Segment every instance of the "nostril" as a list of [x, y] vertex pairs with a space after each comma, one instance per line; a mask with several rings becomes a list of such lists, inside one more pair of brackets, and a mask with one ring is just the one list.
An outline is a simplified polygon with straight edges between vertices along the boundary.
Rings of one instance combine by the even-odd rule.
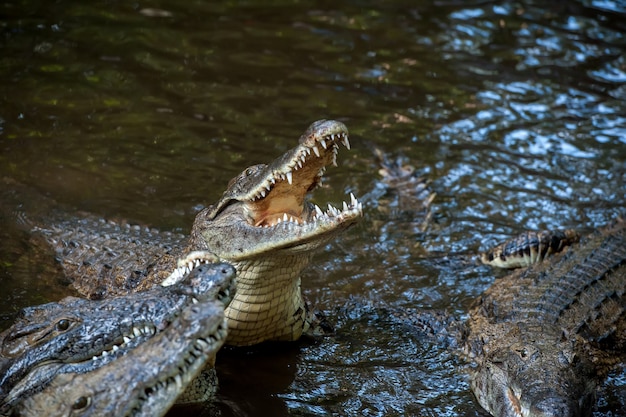
[[550, 396], [542, 399], [535, 403], [533, 407], [533, 415], [544, 416], [575, 416], [580, 415], [580, 410], [576, 402], [571, 401], [567, 398]]

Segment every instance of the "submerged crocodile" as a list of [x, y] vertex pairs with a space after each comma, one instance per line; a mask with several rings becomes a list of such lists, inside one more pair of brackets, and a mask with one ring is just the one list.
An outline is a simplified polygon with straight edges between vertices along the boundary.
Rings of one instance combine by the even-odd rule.
[[188, 305], [172, 323], [148, 340], [135, 347], [127, 345], [120, 347], [122, 354], [99, 368], [82, 373], [76, 372], [60, 373], [42, 390], [26, 398], [16, 406], [16, 413], [21, 416], [113, 416], [142, 416], [151, 417], [164, 415], [181, 393], [222, 345], [225, 338], [224, 304], [211, 299]]
[[[397, 314], [407, 319], [411, 325], [439, 336], [453, 335], [452, 340], [462, 346], [465, 354], [475, 365], [471, 372], [471, 388], [481, 406], [495, 416], [510, 417], [581, 416], [590, 414], [597, 385], [613, 366], [624, 361], [626, 354], [626, 222], [619, 220], [605, 229], [598, 231], [570, 247], [568, 251], [524, 270], [519, 270], [499, 279], [475, 301], [466, 323], [459, 323], [442, 313], [409, 313]], [[535, 250], [541, 247], [538, 240], [532, 240]], [[563, 234], [565, 241], [574, 236]]]
[[[313, 123], [301, 137], [297, 146], [269, 164], [251, 166], [231, 181], [220, 200], [197, 214], [189, 237], [126, 224], [121, 224], [85, 216], [80, 218], [47, 213], [41, 221], [28, 220], [32, 230], [48, 245], [52, 246], [65, 274], [80, 294], [94, 300], [150, 288], [166, 279], [181, 255], [196, 251], [211, 251], [237, 268], [237, 289], [235, 297], [226, 311], [229, 329], [228, 345], [251, 345], [267, 340], [297, 340], [304, 332], [312, 331], [316, 323], [315, 315], [308, 310], [301, 293], [300, 273], [309, 262], [315, 249], [324, 245], [362, 217], [362, 204], [353, 196], [339, 210], [329, 205], [327, 211], [305, 200], [307, 195], [319, 185], [327, 165], [335, 163], [340, 144], [350, 149], [347, 127], [341, 122], [321, 120]], [[46, 222], [46, 215], [60, 220]]]
[[[61, 301], [23, 309], [20, 316], [12, 326], [0, 334], [0, 415], [5, 415], [12, 409], [44, 388], [61, 374], [85, 374], [106, 366], [110, 369], [120, 365], [116, 358], [136, 351], [140, 352], [139, 347], [145, 344], [154, 347], [154, 353], [144, 346], [140, 349], [147, 355], [143, 358], [134, 353], [138, 365], [156, 360], [166, 362], [170, 355], [166, 352], [159, 356], [156, 350], [167, 348], [152, 340], [162, 332], [171, 332], [169, 336], [159, 337], [188, 337], [171, 328], [181, 327], [182, 323], [177, 323], [182, 310], [206, 300], [211, 301], [210, 323], [223, 318], [223, 311], [233, 296], [235, 271], [233, 267], [224, 263], [214, 263], [197, 267], [188, 273], [177, 283], [167, 287], [159, 286], [147, 291], [109, 298], [104, 300], [86, 300], [69, 296]], [[226, 331], [225, 325], [216, 329], [207, 322], [207, 329], [189, 329], [195, 331], [207, 331], [207, 337], [222, 341]], [[202, 390], [210, 393], [212, 387], [204, 380], [198, 380], [192, 392], [188, 393], [195, 401], [204, 399], [195, 391]], [[216, 315], [214, 304], [221, 305], [221, 311]], [[213, 364], [214, 356], [204, 361]], [[220, 346], [216, 343], [211, 343], [216, 350]], [[126, 368], [120, 368], [119, 372], [127, 372]], [[118, 364], [109, 366], [110, 361]], [[210, 377], [212, 370], [205, 373]]]

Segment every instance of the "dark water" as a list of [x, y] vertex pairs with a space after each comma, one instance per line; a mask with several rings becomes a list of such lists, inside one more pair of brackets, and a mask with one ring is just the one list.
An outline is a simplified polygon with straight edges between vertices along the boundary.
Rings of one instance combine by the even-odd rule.
[[[366, 201], [365, 220], [319, 254], [303, 278], [304, 291], [313, 305], [335, 317], [337, 337], [270, 348], [223, 352], [218, 369], [222, 383], [217, 407], [222, 415], [370, 415], [484, 416], [468, 389], [465, 364], [452, 353], [362, 312], [356, 305], [383, 303], [398, 307], [445, 308], [462, 317], [472, 299], [489, 286], [497, 272], [474, 265], [469, 256], [525, 229], [574, 227], [584, 233], [613, 219], [626, 205], [626, 6], [621, 1], [491, 2], [480, 1], [220, 2], [93, 2], [57, 0], [0, 3], [0, 175], [15, 178], [72, 207], [109, 217], [127, 218], [166, 230], [188, 231], [196, 209], [217, 200], [229, 179], [250, 164], [269, 161], [291, 146], [310, 122], [323, 118], [342, 119], [351, 131], [352, 152], [341, 152], [338, 168], [330, 169], [316, 200], [338, 202], [350, 191]], [[417, 167], [432, 181], [434, 219], [424, 233], [410, 219], [390, 217], [381, 202], [380, 183], [371, 143]], [[20, 249], [7, 240], [0, 255], [3, 314], [57, 295], [32, 283], [16, 282], [13, 262]], [[625, 374], [617, 371], [601, 389], [595, 416], [626, 415]]]

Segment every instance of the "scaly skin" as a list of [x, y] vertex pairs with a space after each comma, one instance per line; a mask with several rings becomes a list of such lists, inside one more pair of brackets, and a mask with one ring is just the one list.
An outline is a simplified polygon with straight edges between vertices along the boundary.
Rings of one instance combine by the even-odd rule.
[[569, 229], [561, 231], [542, 231], [538, 232], [528, 231], [500, 245], [485, 253], [481, 254], [480, 259], [482, 263], [494, 267], [511, 269], [526, 267], [536, 263], [542, 262], [545, 258], [555, 253], [559, 253], [568, 246], [578, 242], [581, 236], [574, 230]]
[[148, 417], [164, 415], [187, 386], [223, 344], [226, 335], [223, 303], [215, 300], [203, 300], [196, 304], [188, 305], [176, 320], [155, 336], [136, 347], [122, 347], [123, 353], [107, 364], [86, 373], [63, 373], [56, 375], [49, 385], [39, 392], [30, 396], [16, 406], [16, 412], [22, 416], [144, 416]]
[[180, 315], [180, 311], [200, 300], [214, 300], [222, 303], [223, 308], [230, 302], [234, 288], [235, 269], [231, 266], [222, 262], [198, 267], [184, 275], [177, 284], [167, 287], [159, 287], [140, 293], [136, 293], [95, 301], [69, 297], [57, 302], [24, 309], [17, 321], [0, 335], [0, 414], [4, 415], [15, 405], [45, 387], [57, 373], [86, 373], [105, 365], [125, 352], [145, 343], [171, 324]]
[[98, 220], [88, 216], [81, 218], [66, 218], [52, 224], [30, 219], [38, 236], [53, 247], [66, 275], [82, 295], [95, 299], [151, 288], [166, 279], [180, 256], [195, 251], [209, 251], [234, 265], [238, 273], [236, 297], [226, 311], [230, 329], [228, 345], [251, 345], [267, 340], [296, 340], [317, 323], [303, 301], [300, 286], [300, 274], [309, 262], [315, 250], [329, 242], [362, 216], [362, 206], [353, 195], [341, 211], [331, 207], [325, 211], [306, 201], [306, 195], [318, 186], [326, 166], [335, 162], [340, 143], [349, 148], [348, 133], [344, 124], [336, 121], [317, 121], [301, 137], [298, 145], [268, 165], [253, 165], [230, 182], [222, 197], [216, 204], [201, 211], [196, 217], [188, 240], [182, 235], [161, 233], [156, 230]]
[[[596, 388], [601, 379], [617, 364], [624, 361], [626, 354], [626, 223], [620, 220], [569, 247], [567, 253], [559, 253], [526, 269], [519, 270], [499, 279], [475, 301], [466, 324], [457, 322], [444, 312], [390, 312], [423, 333], [429, 333], [452, 346], [462, 347], [464, 355], [474, 363], [471, 372], [471, 388], [482, 407], [496, 417], [574, 417], [590, 415]], [[525, 250], [516, 255], [514, 250], [507, 257], [528, 257]], [[529, 241], [525, 238], [519, 238], [518, 242]]]
[[[268, 165], [257, 165], [249, 168], [232, 181], [222, 198], [214, 205], [198, 213], [192, 229], [191, 244], [193, 248], [211, 251], [232, 263], [238, 271], [237, 294], [225, 312], [229, 323], [228, 345], [249, 345], [268, 340], [296, 340], [316, 321], [302, 300], [300, 273], [309, 262], [314, 250], [322, 246], [355, 222], [362, 215], [361, 204], [352, 195], [350, 204], [344, 203], [343, 212], [331, 207], [325, 212], [315, 205], [305, 201], [306, 194], [318, 185], [326, 166], [335, 161], [339, 145], [342, 141], [348, 148], [347, 130], [343, 124], [335, 121], [320, 121], [313, 124], [300, 138], [299, 145]], [[238, 224], [237, 233], [232, 233], [232, 224]]]
[[621, 220], [613, 225], [592, 235], [579, 245], [573, 245], [566, 254], [556, 256], [551, 260], [499, 279], [479, 298], [470, 312], [466, 350], [478, 365], [471, 381], [472, 389], [481, 405], [495, 416], [542, 416], [580, 416], [589, 414], [598, 381], [615, 363], [623, 360], [626, 353], [626, 224]]

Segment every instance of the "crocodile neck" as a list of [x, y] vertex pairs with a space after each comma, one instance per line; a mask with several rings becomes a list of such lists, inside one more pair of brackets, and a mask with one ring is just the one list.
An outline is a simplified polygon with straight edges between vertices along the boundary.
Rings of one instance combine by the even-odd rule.
[[238, 272], [236, 294], [226, 311], [229, 328], [228, 343], [234, 345], [255, 344], [265, 340], [296, 340], [307, 330], [312, 320], [308, 315], [306, 307], [302, 297], [300, 273], [309, 262], [312, 254], [304, 253], [285, 256], [260, 258], [244, 261], [232, 262]]

